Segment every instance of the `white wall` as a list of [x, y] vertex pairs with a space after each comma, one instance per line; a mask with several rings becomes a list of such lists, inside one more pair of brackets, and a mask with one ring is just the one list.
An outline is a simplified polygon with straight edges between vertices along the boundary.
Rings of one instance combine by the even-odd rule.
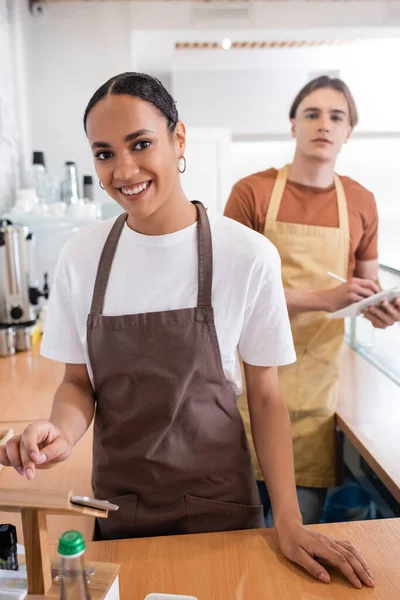
[[[81, 118], [89, 97], [107, 78], [119, 72], [149, 66], [153, 72], [169, 78], [181, 114], [189, 126], [232, 127], [234, 135], [286, 135], [288, 131], [287, 113], [292, 98], [307, 78], [308, 72], [320, 69], [338, 69], [351, 86], [362, 114], [359, 131], [400, 131], [399, 91], [400, 80], [391, 69], [400, 48], [398, 39], [364, 42], [341, 47], [286, 50], [249, 51], [245, 53], [225, 52], [175, 52], [171, 49], [177, 33], [190, 39], [222, 34], [223, 26], [244, 36], [285, 38], [302, 34], [306, 37], [365, 34], [394, 35], [400, 27], [400, 3], [373, 2], [368, 0], [340, 2], [302, 1], [240, 3], [154, 2], [131, 2], [121, 0], [110, 2], [48, 2], [45, 17], [33, 21], [30, 64], [31, 68], [30, 107], [32, 126], [32, 149], [45, 150], [50, 173], [59, 175], [64, 159], [76, 158], [80, 173], [94, 174], [92, 157], [82, 127]], [[237, 9], [247, 11], [248, 18], [237, 20]], [[95, 185], [97, 197], [104, 200], [105, 194]], [[241, 70], [232, 72], [232, 66]]]
[[[236, 62], [236, 51], [192, 51], [192, 56], [186, 56], [187, 65], [191, 61], [192, 69], [174, 71], [172, 78], [172, 90], [179, 103], [180, 113], [190, 126], [230, 126], [234, 135], [256, 135], [287, 134], [289, 129], [288, 114], [290, 105], [296, 94], [314, 72], [339, 71], [340, 75], [349, 85], [355, 97], [360, 113], [360, 124], [356, 130], [366, 132], [400, 131], [400, 78], [393, 72], [393, 60], [400, 55], [400, 37], [388, 39], [368, 40], [341, 46], [255, 51], [248, 50], [249, 57], [254, 55], [253, 69], [227, 70], [217, 70], [218, 60]], [[214, 69], [195, 71], [198, 61], [204, 61], [204, 54]]]
[[349, 0], [336, 2], [331, 0], [281, 0], [277, 1], [269, 0], [265, 2], [225, 2], [205, 3], [176, 1], [160, 2], [131, 2], [131, 18], [134, 29], [157, 29], [161, 30], [178, 29], [217, 29], [221, 26], [258, 29], [269, 27], [284, 30], [290, 28], [352, 28], [381, 26], [389, 29], [400, 25], [400, 9], [397, 1], [371, 0]]
[[268, 70], [260, 71], [250, 71], [212, 72], [180, 71], [172, 74], [172, 92], [177, 101], [181, 118], [190, 126], [222, 126], [231, 128], [233, 135], [270, 134], [288, 132], [288, 109], [295, 92], [299, 90], [304, 83], [304, 73], [300, 71], [287, 71], [283, 77], [281, 72]]
[[[124, 0], [109, 2], [47, 2], [43, 18], [32, 18], [27, 11], [28, 0], [0, 0], [0, 105], [10, 104], [7, 135], [0, 136], [0, 210], [11, 203], [14, 189], [34, 149], [45, 151], [50, 175], [59, 175], [65, 159], [76, 158], [81, 175], [94, 173], [93, 161], [81, 123], [84, 109], [92, 93], [108, 78], [122, 71], [137, 69], [150, 70], [170, 83], [182, 117], [192, 126], [232, 128], [236, 137], [281, 138], [281, 142], [251, 145], [234, 156], [232, 181], [252, 171], [289, 160], [292, 154], [287, 114], [291, 100], [312, 71], [338, 70], [353, 91], [361, 113], [360, 132], [400, 132], [400, 79], [397, 75], [397, 58], [400, 54], [400, 2], [360, 0], [341, 2], [323, 1], [213, 2], [131, 2]], [[348, 164], [352, 174], [376, 192], [382, 218], [393, 224], [398, 222], [388, 204], [398, 205], [395, 176], [400, 146], [381, 136], [378, 146], [363, 144]], [[238, 52], [175, 52], [174, 41], [219, 39], [226, 35], [238, 39], [302, 39], [377, 37], [381, 39], [330, 47]], [[95, 185], [97, 199], [105, 199], [106, 195]]]
[[30, 59], [31, 31], [33, 19], [27, 2], [19, 2], [15, 0], [9, 0], [11, 23], [11, 42], [12, 64], [14, 87], [14, 105], [16, 117], [16, 129], [18, 137], [18, 141], [20, 160], [19, 168], [20, 180], [20, 185], [26, 185], [30, 176], [29, 170], [32, 158], [31, 151], [31, 116], [29, 108], [30, 90], [31, 85], [30, 78]]
[[20, 178], [20, 130], [18, 123], [16, 101], [16, 85], [14, 65], [14, 28], [15, 24], [13, 6], [5, 0], [0, 0], [0, 214], [6, 210], [14, 201], [14, 193]]
[[[54, 176], [60, 173], [65, 159], [76, 159], [80, 175], [89, 174], [95, 175], [92, 156], [83, 130], [82, 119], [85, 108], [90, 98], [97, 88], [113, 75], [131, 69], [130, 38], [130, 5], [127, 1], [101, 2], [64, 2], [47, 4], [44, 17], [35, 20], [32, 33], [31, 58], [31, 73], [32, 87], [31, 91], [32, 143], [33, 149], [45, 150], [49, 173]], [[95, 184], [95, 195], [101, 200], [106, 194]]]

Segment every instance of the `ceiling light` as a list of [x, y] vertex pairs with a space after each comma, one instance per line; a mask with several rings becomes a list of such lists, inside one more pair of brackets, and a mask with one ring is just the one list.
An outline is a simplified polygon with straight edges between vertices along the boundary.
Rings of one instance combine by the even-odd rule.
[[232, 44], [231, 40], [228, 38], [224, 38], [222, 42], [222, 48], [225, 50], [229, 50], [231, 48]]

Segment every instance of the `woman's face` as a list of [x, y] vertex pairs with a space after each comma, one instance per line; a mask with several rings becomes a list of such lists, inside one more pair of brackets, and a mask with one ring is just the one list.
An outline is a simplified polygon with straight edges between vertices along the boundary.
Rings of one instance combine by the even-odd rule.
[[169, 132], [166, 120], [153, 105], [140, 99], [125, 95], [110, 95], [97, 103], [90, 112], [87, 119], [87, 134], [93, 153], [96, 171], [100, 181], [107, 192], [129, 215], [135, 218], [145, 218], [155, 213], [163, 204], [176, 196], [180, 188], [178, 161], [185, 151], [185, 129], [183, 124], [179, 121], [173, 134]]

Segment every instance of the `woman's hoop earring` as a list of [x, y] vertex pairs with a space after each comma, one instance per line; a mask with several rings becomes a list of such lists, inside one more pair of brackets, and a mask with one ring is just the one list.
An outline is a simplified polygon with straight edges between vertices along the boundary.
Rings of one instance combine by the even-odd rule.
[[99, 181], [99, 185], [101, 189], [105, 190], [105, 189], [100, 180]]
[[[178, 164], [178, 170], [181, 174], [185, 173], [187, 164], [186, 162], [186, 158], [183, 156], [179, 159]], [[182, 165], [182, 160], [183, 162], [183, 168]]]

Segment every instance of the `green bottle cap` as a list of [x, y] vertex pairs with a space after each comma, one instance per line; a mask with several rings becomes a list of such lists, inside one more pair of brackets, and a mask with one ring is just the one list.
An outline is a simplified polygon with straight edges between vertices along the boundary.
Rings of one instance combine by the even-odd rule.
[[77, 531], [72, 530], [66, 532], [62, 534], [59, 540], [58, 553], [65, 556], [70, 556], [82, 553], [85, 549], [85, 545], [82, 534]]

